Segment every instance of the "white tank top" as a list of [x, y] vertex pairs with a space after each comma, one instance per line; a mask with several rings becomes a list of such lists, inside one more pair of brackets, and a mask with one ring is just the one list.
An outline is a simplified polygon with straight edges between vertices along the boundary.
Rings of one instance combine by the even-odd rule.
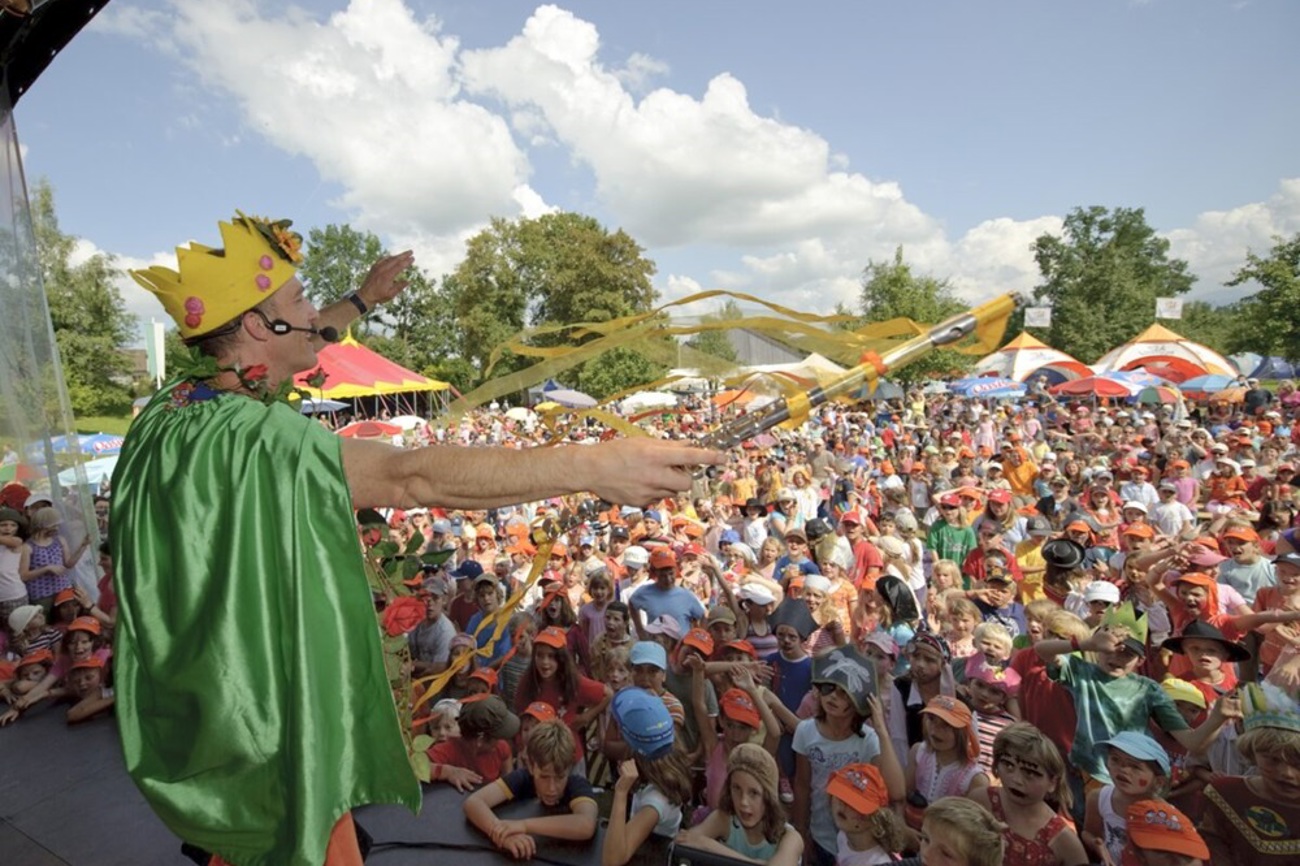
[[1103, 841], [1113, 863], [1122, 863], [1124, 849], [1128, 842], [1126, 817], [1115, 812], [1112, 802], [1113, 794], [1115, 789], [1113, 785], [1107, 785], [1100, 789], [1097, 804], [1103, 827]]

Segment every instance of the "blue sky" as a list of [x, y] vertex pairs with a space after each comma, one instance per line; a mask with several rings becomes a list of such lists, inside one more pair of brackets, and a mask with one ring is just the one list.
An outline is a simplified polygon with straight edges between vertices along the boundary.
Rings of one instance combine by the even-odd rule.
[[[917, 270], [948, 278], [970, 301], [1035, 285], [1030, 243], [1078, 205], [1140, 206], [1200, 278], [1192, 296], [1224, 302], [1240, 293], [1221, 286], [1250, 249], [1266, 251], [1272, 235], [1300, 232], [1300, 59], [1294, 49], [1300, 6], [1290, 2], [1211, 2], [971, 3], [582, 2], [550, 5], [499, 0], [314, 0], [298, 4], [113, 0], [20, 102], [16, 114], [29, 179], [51, 180], [63, 229], [130, 266], [164, 260], [179, 241], [216, 239], [214, 222], [235, 210], [293, 217], [300, 228], [345, 222], [377, 232], [393, 248], [411, 246], [435, 276], [455, 267], [465, 242], [490, 219], [574, 209], [631, 232], [660, 266], [656, 281], [665, 301], [705, 288], [732, 288], [820, 312], [855, 299], [861, 269], [901, 245]], [[161, 307], [126, 281], [127, 304], [147, 318]]]

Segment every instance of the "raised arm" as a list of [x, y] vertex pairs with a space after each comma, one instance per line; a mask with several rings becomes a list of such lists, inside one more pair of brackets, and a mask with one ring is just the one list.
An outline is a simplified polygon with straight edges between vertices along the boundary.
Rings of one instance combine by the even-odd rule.
[[615, 440], [588, 447], [565, 446], [527, 449], [445, 446], [400, 449], [374, 440], [342, 439], [344, 469], [356, 507], [388, 506], [409, 507], [434, 505], [473, 509], [543, 499], [575, 492], [591, 491], [609, 502], [640, 505], [691, 488], [691, 470], [696, 466], [722, 464], [726, 458], [722, 452], [644, 437]]

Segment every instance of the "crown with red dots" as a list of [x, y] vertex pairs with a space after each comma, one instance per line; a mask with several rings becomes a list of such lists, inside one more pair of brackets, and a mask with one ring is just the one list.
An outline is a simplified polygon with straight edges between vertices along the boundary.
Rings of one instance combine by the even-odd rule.
[[156, 266], [130, 272], [135, 281], [155, 294], [178, 325], [182, 338], [187, 340], [207, 334], [254, 307], [292, 278], [303, 259], [301, 251], [302, 236], [289, 230], [292, 221], [249, 217], [238, 211], [232, 221], [218, 223], [224, 246], [215, 248], [192, 242], [176, 249], [178, 269]]

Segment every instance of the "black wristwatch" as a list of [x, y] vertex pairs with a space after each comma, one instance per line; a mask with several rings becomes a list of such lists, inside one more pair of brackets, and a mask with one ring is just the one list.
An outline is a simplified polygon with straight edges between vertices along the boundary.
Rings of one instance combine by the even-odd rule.
[[360, 315], [364, 315], [368, 313], [369, 309], [363, 300], [359, 296], [358, 291], [353, 291], [344, 295], [344, 299], [351, 302], [357, 309]]

